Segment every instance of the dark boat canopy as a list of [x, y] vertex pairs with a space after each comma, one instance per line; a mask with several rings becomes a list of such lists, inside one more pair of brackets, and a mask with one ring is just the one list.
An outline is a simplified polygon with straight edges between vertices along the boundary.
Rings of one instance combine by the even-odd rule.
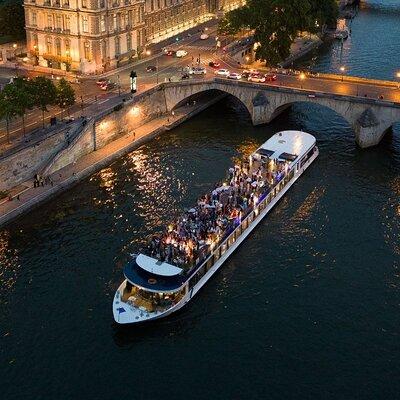
[[137, 262], [137, 258], [135, 258], [127, 264], [124, 268], [124, 274], [127, 280], [134, 285], [150, 291], [157, 292], [173, 292], [179, 290], [184, 283], [187, 279], [187, 277], [180, 274], [169, 276], [158, 275], [144, 269], [139, 266]]

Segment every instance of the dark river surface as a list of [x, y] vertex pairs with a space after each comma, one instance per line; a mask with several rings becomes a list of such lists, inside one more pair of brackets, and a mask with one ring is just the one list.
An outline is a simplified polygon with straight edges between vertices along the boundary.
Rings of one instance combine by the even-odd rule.
[[[171, 132], [134, 151], [59, 197], [0, 231], [0, 399], [119, 399], [399, 399], [400, 383], [400, 129], [388, 135], [378, 147], [361, 151], [355, 144], [352, 130], [342, 118], [327, 110], [304, 104], [296, 105], [268, 126], [253, 127], [245, 110], [229, 98]], [[235, 158], [253, 150], [277, 131], [288, 128], [303, 129], [317, 136], [320, 156], [262, 223], [185, 309], [169, 318], [149, 325], [122, 329], [113, 323], [111, 304], [115, 290], [123, 278], [122, 267], [129, 254], [137, 249], [145, 236], [173, 218], [221, 179]], [[351, 42], [346, 42], [346, 59], [352, 73], [388, 79], [396, 66], [400, 66], [400, 7], [389, 7], [397, 2], [373, 1], [374, 8], [362, 10], [353, 23]], [[327, 72], [336, 64], [335, 47], [323, 53], [316, 67]]]

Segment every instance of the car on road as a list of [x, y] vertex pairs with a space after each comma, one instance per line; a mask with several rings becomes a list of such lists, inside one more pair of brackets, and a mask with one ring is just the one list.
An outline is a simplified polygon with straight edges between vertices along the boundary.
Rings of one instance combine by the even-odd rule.
[[183, 73], [181, 77], [181, 80], [185, 80], [190, 79], [190, 77], [189, 73]]
[[189, 53], [185, 50], [177, 50], [175, 56], [176, 54], [176, 57], [180, 58], [184, 57]]
[[263, 76], [265, 77], [265, 81], [272, 82], [277, 80], [277, 75], [273, 73], [267, 73]]
[[215, 71], [215, 74], [221, 76], [228, 77], [230, 75], [230, 71], [226, 69], [219, 69]]
[[176, 51], [168, 49], [164, 49], [164, 55], [169, 56], [174, 56], [176, 55]]
[[116, 84], [112, 82], [108, 81], [110, 82], [108, 82], [104, 84], [100, 85], [100, 89], [106, 91], [110, 90], [116, 87]]
[[155, 72], [157, 71], [157, 67], [152, 65], [150, 65], [146, 67], [146, 72]]
[[101, 86], [106, 84], [110, 82], [111, 81], [107, 78], [99, 78], [96, 82], [97, 85]]
[[201, 34], [200, 38], [201, 40], [205, 40], [209, 38], [210, 37], [206, 34], [205, 33]]
[[243, 70], [241, 75], [242, 75], [243, 78], [248, 79], [248, 77], [252, 74], [256, 74], [260, 73], [258, 71], [253, 69], [248, 69], [250, 70]]
[[211, 67], [216, 69], [220, 68], [220, 63], [214, 61], [210, 61], [208, 65]]
[[242, 75], [238, 73], [234, 72], [232, 72], [228, 75], [228, 79], [239, 80], [242, 78]]
[[247, 78], [249, 82], [261, 83], [265, 82], [265, 78], [262, 74], [258, 73], [253, 73]]
[[207, 71], [206, 72], [206, 68], [202, 67], [198, 66], [200, 67], [193, 67], [189, 72], [189, 74], [194, 75], [205, 75]]

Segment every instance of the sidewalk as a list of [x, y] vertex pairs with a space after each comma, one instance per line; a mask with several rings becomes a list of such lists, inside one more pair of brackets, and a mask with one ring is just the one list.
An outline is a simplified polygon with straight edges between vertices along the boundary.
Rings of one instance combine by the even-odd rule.
[[0, 202], [0, 226], [4, 225], [20, 215], [52, 198], [76, 184], [83, 179], [110, 164], [114, 160], [132, 150], [165, 131], [172, 129], [180, 124], [187, 119], [209, 106], [209, 104], [219, 100], [220, 99], [216, 98], [203, 103], [198, 103], [197, 106], [185, 106], [175, 111], [174, 115], [158, 117], [146, 123], [140, 127], [136, 128], [135, 133], [131, 133], [123, 136], [110, 143], [104, 147], [85, 156], [80, 159], [75, 163], [67, 166], [49, 176], [53, 183], [41, 187], [33, 188], [33, 179], [23, 183], [16, 188], [10, 189], [9, 194], [17, 196], [19, 193], [19, 199], [15, 198], [6, 201]]

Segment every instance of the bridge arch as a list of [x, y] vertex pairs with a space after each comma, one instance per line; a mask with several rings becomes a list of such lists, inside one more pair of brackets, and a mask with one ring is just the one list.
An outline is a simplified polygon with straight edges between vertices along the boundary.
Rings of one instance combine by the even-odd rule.
[[172, 111], [181, 106], [184, 106], [190, 100], [195, 100], [199, 96], [209, 96], [211, 101], [217, 102], [227, 96], [231, 96], [241, 104], [247, 111], [252, 118], [253, 107], [252, 103], [248, 99], [241, 91], [235, 90], [231, 87], [220, 87], [213, 82], [201, 81], [196, 82], [191, 81], [173, 85], [167, 85], [164, 90], [165, 94], [166, 107], [167, 111]]
[[282, 104], [275, 108], [272, 112], [270, 119], [270, 123], [277, 118], [283, 113], [290, 108], [297, 105], [302, 106], [307, 106], [314, 112], [319, 113], [325, 111], [327, 111], [333, 115], [335, 115], [345, 122], [349, 128], [353, 128], [353, 123], [336, 109], [329, 106], [313, 102], [301, 100], [296, 101], [292, 101]]

